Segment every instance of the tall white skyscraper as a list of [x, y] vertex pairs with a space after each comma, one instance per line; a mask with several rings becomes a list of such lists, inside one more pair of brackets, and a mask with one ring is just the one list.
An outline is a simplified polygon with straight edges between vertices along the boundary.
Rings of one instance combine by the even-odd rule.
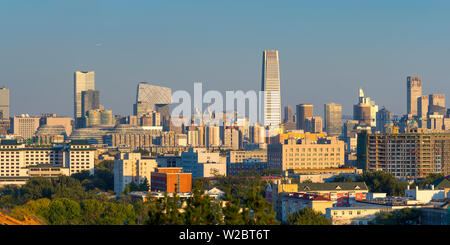
[[77, 128], [80, 125], [78, 124], [81, 120], [80, 119], [85, 115], [82, 115], [82, 92], [85, 91], [91, 90], [95, 90], [95, 72], [93, 71], [76, 71], [74, 74], [74, 117], [76, 124]]
[[280, 89], [280, 82], [279, 65], [278, 50], [265, 50], [263, 53], [262, 83], [262, 91], [264, 91], [264, 126], [269, 126], [272, 128], [278, 128], [281, 122], [281, 112]]

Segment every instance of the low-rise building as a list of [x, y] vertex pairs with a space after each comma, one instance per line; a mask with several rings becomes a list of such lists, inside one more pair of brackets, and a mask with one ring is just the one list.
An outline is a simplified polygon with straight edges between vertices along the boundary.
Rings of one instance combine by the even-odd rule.
[[425, 189], [419, 190], [418, 186], [417, 185], [415, 189], [411, 189], [410, 190], [409, 185], [407, 190], [405, 190], [405, 198], [412, 200], [418, 201], [420, 203], [425, 203], [423, 204], [429, 203], [432, 201], [443, 201], [447, 199], [447, 196], [450, 191], [450, 188], [447, 188], [439, 190], [434, 188], [434, 184], [433, 186], [432, 184], [431, 189]]
[[187, 192], [191, 192], [192, 178], [192, 173], [183, 173], [181, 168], [156, 168], [155, 171], [151, 173], [151, 192], [163, 192], [172, 193], [176, 192], [177, 193], [181, 192], [183, 193]]
[[377, 207], [331, 207], [326, 209], [326, 213], [325, 217], [329, 218], [332, 225], [367, 225], [371, 221], [375, 219], [376, 215], [381, 212], [381, 209]]
[[282, 222], [286, 222], [291, 214], [293, 214], [298, 211], [305, 208], [310, 208], [317, 212], [325, 214], [327, 208], [333, 207], [333, 201], [322, 196], [318, 195], [311, 194], [293, 193], [284, 193], [280, 195], [281, 208], [275, 211], [278, 213], [276, 214], [281, 213], [280, 217]]
[[330, 182], [328, 183], [304, 183], [298, 184], [298, 192], [302, 193], [306, 193], [317, 194], [336, 202], [336, 206], [344, 206], [349, 205], [352, 200], [366, 200], [366, 195], [369, 191], [367, 185], [363, 182]]

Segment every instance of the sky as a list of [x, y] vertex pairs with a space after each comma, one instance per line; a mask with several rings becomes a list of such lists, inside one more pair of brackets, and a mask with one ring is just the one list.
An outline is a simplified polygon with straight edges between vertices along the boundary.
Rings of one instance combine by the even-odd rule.
[[439, 93], [450, 95], [450, 1], [381, 0], [373, 1], [326, 0], [318, 1], [265, 1], [215, 1], [101, 0], [44, 0], [36, 1], [14, 0], [0, 0], [0, 83], [11, 90], [11, 115], [51, 113], [67, 116], [73, 116], [73, 73], [77, 70], [94, 70], [96, 74], [96, 89], [100, 91], [102, 104], [116, 114], [125, 115], [132, 114], [132, 105], [135, 101], [137, 84], [143, 82], [170, 87], [174, 90], [193, 91], [193, 82], [203, 82], [203, 90], [259, 90], [261, 85], [262, 54], [264, 49], [279, 49], [282, 105], [314, 104], [315, 115], [322, 115], [324, 103], [342, 103], [344, 115], [352, 115], [353, 106], [357, 101], [359, 87], [381, 107], [385, 107], [397, 114], [406, 114], [406, 77], [410, 75], [422, 75], [424, 94]]

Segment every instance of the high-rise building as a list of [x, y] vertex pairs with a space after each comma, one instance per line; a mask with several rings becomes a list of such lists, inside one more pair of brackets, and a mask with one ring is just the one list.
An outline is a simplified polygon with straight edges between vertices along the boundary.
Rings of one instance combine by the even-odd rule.
[[33, 137], [40, 125], [40, 117], [31, 117], [27, 115], [24, 115], [20, 116], [14, 116], [11, 120], [13, 125], [12, 126], [14, 135], [20, 136], [24, 139], [29, 139]]
[[371, 97], [366, 97], [362, 88], [359, 88], [359, 93], [358, 104], [354, 105], [354, 110], [353, 119], [358, 121], [363, 125], [369, 126], [373, 128], [377, 127], [377, 123], [376, 121], [377, 119], [378, 105], [376, 105], [375, 101], [370, 98]]
[[283, 122], [293, 122], [293, 110], [291, 106], [285, 106], [284, 109], [284, 118]]
[[0, 111], [1, 115], [0, 119], [9, 120], [10, 108], [10, 90], [3, 87], [1, 88], [0, 89]]
[[441, 173], [446, 176], [450, 174], [450, 133], [435, 133], [414, 129], [408, 133], [386, 134], [372, 134], [365, 132], [358, 132], [358, 167], [366, 171], [377, 171], [379, 170], [391, 173], [397, 178], [411, 179], [420, 178], [425, 178], [428, 174]]
[[422, 95], [422, 77], [420, 76], [408, 76], [407, 79], [407, 114], [412, 114], [413, 116], [417, 116], [417, 111], [418, 113], [417, 106], [417, 101]]
[[324, 118], [325, 130], [329, 136], [334, 136], [338, 137], [341, 136], [342, 132], [342, 105], [333, 103], [329, 104], [325, 104], [324, 107], [324, 114], [325, 114]]
[[81, 104], [82, 102], [81, 109], [82, 117], [86, 116], [86, 112], [90, 110], [93, 110], [100, 109], [100, 91], [96, 90], [87, 90], [81, 92], [82, 97]]
[[261, 90], [264, 91], [264, 126], [270, 126], [274, 128], [278, 128], [281, 122], [281, 110], [280, 87], [280, 78], [279, 65], [278, 50], [265, 50], [263, 53], [262, 80], [262, 86]]
[[206, 132], [207, 134], [206, 138], [207, 142], [206, 143], [208, 147], [216, 147], [220, 146], [220, 127], [218, 126], [208, 126]]
[[307, 117], [305, 120], [306, 127], [305, 130], [306, 132], [317, 133], [321, 133], [323, 128], [323, 121], [321, 117], [315, 116], [317, 117]]
[[142, 115], [152, 111], [158, 111], [161, 115], [161, 120], [164, 124], [164, 120], [169, 120], [170, 114], [170, 105], [172, 101], [172, 92], [171, 88], [153, 85], [146, 83], [142, 82], [138, 84], [137, 91], [136, 104], [134, 104], [134, 113], [139, 119]]
[[445, 100], [445, 94], [430, 94], [429, 97], [429, 104], [432, 105], [443, 107], [447, 106], [446, 105]]
[[392, 123], [393, 117], [393, 112], [390, 111], [385, 108], [383, 108], [377, 112], [377, 124], [376, 131], [378, 131], [382, 133], [386, 133], [385, 130], [385, 125], [391, 123]]
[[76, 71], [74, 74], [74, 112], [75, 126], [78, 128], [82, 127], [82, 121], [83, 123], [82, 117], [85, 116], [81, 113], [83, 113], [82, 108], [82, 92], [85, 91], [91, 90], [95, 90], [95, 72], [93, 71]]
[[300, 104], [296, 106], [297, 125], [297, 129], [304, 130], [306, 130], [306, 124], [305, 122], [306, 118], [311, 117], [313, 117], [313, 105], [311, 104]]
[[417, 113], [419, 118], [427, 118], [429, 104], [429, 100], [430, 96], [425, 96], [423, 95], [419, 97], [417, 101], [417, 107], [418, 113]]

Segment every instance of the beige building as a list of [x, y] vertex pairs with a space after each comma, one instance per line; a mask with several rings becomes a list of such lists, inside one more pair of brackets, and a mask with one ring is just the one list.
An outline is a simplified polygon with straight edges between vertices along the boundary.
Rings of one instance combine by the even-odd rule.
[[321, 214], [325, 214], [327, 209], [333, 207], [333, 201], [318, 195], [311, 194], [295, 193], [284, 193], [280, 195], [281, 207], [277, 211], [277, 213], [281, 213], [281, 221], [285, 222], [288, 221], [289, 216], [305, 208], [310, 208], [317, 212], [320, 212]]
[[411, 114], [414, 116], [418, 115], [417, 101], [422, 95], [422, 77], [420, 76], [408, 76], [407, 79], [407, 114]]
[[305, 122], [306, 118], [315, 116], [314, 115], [313, 110], [313, 105], [311, 104], [300, 104], [296, 106], [297, 127], [297, 129], [304, 130], [306, 131], [306, 127]]
[[82, 115], [82, 92], [85, 91], [91, 90], [95, 90], [95, 72], [93, 71], [76, 71], [74, 74], [74, 117], [76, 121], [78, 121], [85, 115]]
[[20, 116], [14, 116], [12, 120], [13, 122], [13, 133], [14, 135], [22, 137], [24, 139], [29, 139], [33, 137], [40, 125], [40, 117], [31, 117], [27, 115], [24, 115]]
[[432, 105], [440, 106], [442, 107], [446, 107], [445, 98], [445, 94], [430, 94], [429, 97], [429, 104]]
[[324, 126], [325, 130], [329, 136], [334, 136], [338, 137], [341, 136], [342, 132], [342, 105], [333, 103], [329, 103], [331, 104], [325, 104], [324, 107]]
[[80, 172], [84, 170], [89, 171], [92, 175], [94, 172], [94, 158], [95, 150], [90, 148], [90, 146], [80, 141], [76, 141], [69, 144], [51, 148], [46, 147], [27, 147], [24, 143], [19, 143], [15, 140], [2, 140], [0, 144], [0, 184], [4, 184], [4, 181], [11, 181], [11, 178], [17, 178], [22, 179], [18, 182], [22, 183], [23, 178], [27, 178], [35, 176], [39, 176], [52, 177], [58, 175], [69, 175]]
[[317, 133], [321, 133], [323, 128], [323, 122], [321, 117], [315, 116], [317, 117], [307, 117], [305, 120], [305, 130], [306, 132]]
[[84, 171], [89, 171], [90, 175], [94, 175], [95, 161], [95, 154], [96, 150], [94, 149], [88, 144], [84, 141], [73, 140], [69, 145], [68, 149], [66, 149], [65, 163], [65, 167], [70, 169], [70, 175]]
[[421, 131], [416, 129], [409, 133], [395, 134], [368, 134], [364, 132], [358, 135], [358, 142], [362, 142], [358, 147], [358, 167], [366, 171], [375, 171], [379, 170], [391, 173], [398, 178], [410, 179], [423, 178], [432, 173], [442, 173], [446, 175], [450, 175], [450, 133], [445, 133]]
[[289, 139], [282, 143], [268, 145], [268, 164], [274, 168], [279, 168], [283, 170], [298, 169], [317, 169], [336, 168], [345, 165], [345, 143], [333, 137], [329, 137], [327, 138], [322, 138], [317, 141], [301, 140]]
[[330, 220], [332, 225], [367, 225], [371, 221], [375, 219], [376, 215], [382, 211], [381, 208], [375, 207], [330, 207], [326, 209], [326, 217]]
[[429, 103], [430, 102], [429, 99], [430, 97], [426, 95], [422, 95], [422, 96], [418, 98], [417, 104], [418, 116], [420, 118], [427, 118]]
[[116, 195], [120, 195], [124, 190], [126, 186], [132, 182], [140, 184], [147, 180], [150, 186], [151, 180], [151, 173], [154, 172], [157, 167], [157, 160], [153, 158], [143, 158], [140, 153], [121, 153], [119, 159], [115, 160], [114, 165], [114, 190]]
[[73, 118], [69, 117], [62, 117], [50, 116], [52, 117], [47, 116], [46, 117], [42, 117], [41, 121], [42, 123], [41, 124], [52, 126], [55, 126], [60, 125], [64, 126], [65, 132], [67, 136], [70, 136], [72, 132], [72, 126]]
[[228, 162], [231, 163], [242, 163], [244, 159], [260, 159], [262, 163], [263, 162], [267, 162], [267, 150], [254, 150], [250, 151], [229, 151], [228, 154]]

